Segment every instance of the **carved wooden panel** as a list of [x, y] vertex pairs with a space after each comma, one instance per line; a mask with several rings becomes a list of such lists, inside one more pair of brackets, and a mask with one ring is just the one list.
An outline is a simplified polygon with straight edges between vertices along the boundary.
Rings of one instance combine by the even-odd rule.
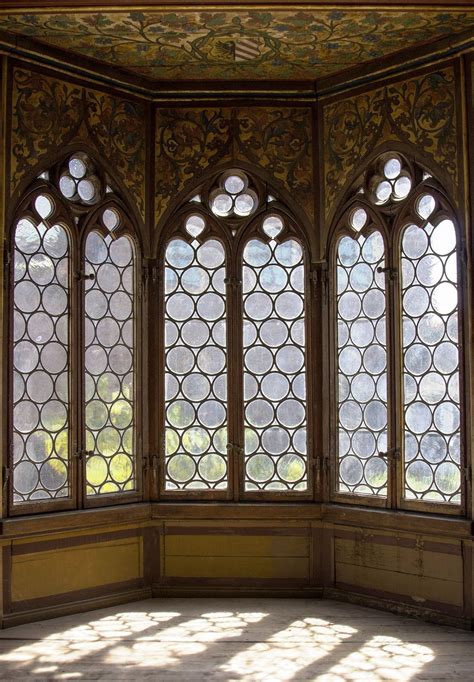
[[22, 179], [46, 156], [51, 157], [57, 155], [63, 146], [81, 142], [94, 146], [100, 156], [106, 159], [130, 193], [143, 217], [145, 200], [145, 109], [141, 104], [23, 69], [15, 69], [13, 75], [12, 112], [12, 148], [10, 190], [12, 195]]

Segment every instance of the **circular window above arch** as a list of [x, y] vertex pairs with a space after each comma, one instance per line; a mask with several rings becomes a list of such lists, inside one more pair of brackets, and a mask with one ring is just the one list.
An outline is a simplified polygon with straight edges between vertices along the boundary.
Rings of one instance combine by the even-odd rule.
[[83, 152], [78, 152], [71, 155], [61, 169], [58, 182], [59, 189], [64, 198], [70, 201], [87, 206], [93, 205], [99, 202], [103, 196], [103, 184], [100, 179], [93, 163], [89, 157]]
[[244, 218], [252, 215], [257, 210], [259, 203], [259, 197], [257, 191], [252, 187], [248, 177], [243, 171], [233, 169], [222, 174], [216, 184], [211, 190], [209, 194], [209, 207], [212, 213], [217, 217], [224, 218], [231, 217]]

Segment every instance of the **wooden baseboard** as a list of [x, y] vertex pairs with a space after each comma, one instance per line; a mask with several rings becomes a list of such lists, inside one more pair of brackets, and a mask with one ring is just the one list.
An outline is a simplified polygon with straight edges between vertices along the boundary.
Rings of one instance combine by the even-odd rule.
[[351, 603], [366, 607], [373, 608], [438, 624], [451, 626], [468, 630], [474, 630], [474, 620], [460, 616], [453, 616], [442, 612], [358, 593], [332, 588], [311, 587], [300, 589], [252, 587], [232, 588], [224, 586], [180, 586], [153, 584], [153, 586], [129, 590], [123, 592], [30, 610], [5, 615], [1, 623], [3, 629], [26, 623], [95, 610], [155, 597], [186, 597], [190, 598], [221, 597], [259, 597], [282, 598], [322, 598]]
[[153, 596], [150, 586], [142, 588], [134, 589], [112, 594], [83, 599], [62, 604], [58, 604], [50, 606], [22, 611], [17, 613], [5, 614], [1, 623], [1, 628], [7, 628], [26, 623], [43, 620], [110, 607], [121, 604], [147, 599]]
[[208, 597], [259, 597], [282, 598], [321, 598], [323, 595], [323, 588], [319, 587], [310, 587], [297, 589], [266, 586], [250, 587], [252, 586], [232, 587], [215, 585], [217, 586], [181, 585], [164, 585], [155, 583], [152, 587], [152, 597], [185, 597], [189, 598]]
[[461, 616], [457, 616], [424, 607], [372, 596], [356, 592], [351, 592], [336, 588], [330, 588], [328, 587], [323, 589], [323, 598], [352, 603], [358, 605], [390, 612], [395, 614], [409, 617], [441, 625], [446, 625], [469, 630], [474, 629], [474, 620]]

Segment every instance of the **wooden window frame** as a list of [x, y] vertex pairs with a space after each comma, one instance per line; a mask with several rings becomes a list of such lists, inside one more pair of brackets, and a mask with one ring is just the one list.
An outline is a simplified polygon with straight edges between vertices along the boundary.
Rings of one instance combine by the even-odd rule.
[[[277, 198], [279, 193], [270, 189], [250, 172], [245, 171], [260, 198], [260, 207], [246, 219], [220, 218], [212, 213], [208, 206], [209, 197], [219, 177], [227, 174], [236, 169], [222, 169], [204, 185], [194, 189], [171, 216], [161, 235], [157, 248], [156, 268], [158, 284], [158, 298], [156, 306], [156, 318], [159, 322], [151, 335], [156, 339], [158, 350], [157, 386], [156, 401], [158, 405], [154, 437], [157, 446], [155, 475], [157, 480], [156, 500], [187, 502], [212, 502], [224, 500], [238, 502], [285, 502], [292, 503], [314, 501], [319, 493], [315, 488], [315, 447], [313, 434], [315, 417], [314, 398], [315, 387], [312, 354], [308, 350], [311, 346], [314, 334], [313, 287], [311, 281], [310, 245], [306, 233], [286, 204], [278, 199], [268, 204], [261, 199], [270, 193]], [[284, 216], [287, 235], [282, 241], [292, 238], [298, 241], [303, 250], [305, 271], [305, 334], [307, 453], [306, 457], [308, 486], [306, 491], [245, 491], [244, 429], [243, 369], [242, 308], [242, 263], [244, 245], [256, 234], [264, 217], [274, 213]], [[184, 228], [186, 217], [199, 213], [208, 223], [206, 238], [218, 239], [225, 248], [227, 286], [226, 290], [228, 393], [227, 407], [228, 423], [228, 487], [225, 491], [202, 490], [165, 490], [165, 477], [164, 427], [165, 423], [164, 406], [165, 347], [164, 338], [164, 282], [165, 250], [170, 240], [177, 237], [191, 241]], [[201, 202], [190, 201], [195, 195], [200, 195]], [[236, 239], [231, 238], [231, 229], [237, 229]], [[236, 173], [244, 172], [237, 168]]]
[[[415, 181], [406, 200], [400, 201], [394, 222], [388, 226], [387, 219], [378, 219], [377, 228], [383, 236], [385, 244], [386, 289], [387, 359], [387, 399], [388, 421], [387, 450], [396, 456], [388, 456], [387, 497], [382, 497], [347, 493], [338, 490], [337, 419], [338, 414], [336, 381], [337, 377], [337, 304], [336, 248], [341, 237], [349, 232], [346, 219], [356, 206], [364, 208], [371, 217], [377, 215], [365, 193], [360, 195], [359, 186], [367, 187], [366, 178], [380, 158], [390, 157], [390, 150], [376, 155], [349, 190], [349, 198], [342, 202], [342, 208], [337, 212], [328, 241], [329, 287], [328, 315], [329, 319], [329, 368], [333, 389], [331, 394], [328, 423], [328, 442], [331, 455], [329, 483], [329, 498], [331, 502], [406, 512], [422, 512], [430, 514], [448, 516], [464, 516], [468, 507], [468, 501], [471, 493], [467, 473], [470, 469], [471, 455], [469, 446], [470, 428], [468, 416], [467, 383], [469, 358], [465, 349], [469, 348], [468, 329], [467, 289], [469, 274], [466, 267], [466, 245], [459, 216], [442, 185], [429, 173], [424, 172], [420, 165], [411, 161], [412, 177]], [[401, 240], [404, 229], [411, 222], [421, 225], [423, 221], [414, 209], [417, 199], [423, 193], [431, 193], [439, 203], [435, 214], [451, 220], [455, 228], [457, 239], [456, 247], [458, 271], [457, 293], [458, 297], [459, 367], [461, 461], [459, 466], [461, 478], [461, 502], [457, 503], [404, 499], [405, 469], [402, 453], [404, 422], [403, 387], [401, 276]], [[405, 153], [394, 150], [393, 154], [406, 159]]]
[[[24, 192], [13, 215], [5, 247], [4, 290], [7, 302], [4, 327], [7, 343], [5, 357], [5, 383], [8, 407], [5, 422], [5, 435], [6, 451], [4, 455], [3, 478], [4, 491], [3, 504], [3, 517], [15, 517], [33, 514], [80, 510], [135, 503], [143, 500], [143, 445], [142, 440], [143, 416], [142, 401], [138, 399], [145, 387], [141, 349], [143, 345], [143, 317], [142, 252], [140, 234], [131, 210], [120, 197], [120, 191], [87, 149], [74, 148], [62, 159], [52, 164], [46, 180], [44, 172]], [[13, 451], [12, 447], [13, 425], [13, 352], [14, 272], [13, 263], [16, 225], [40, 194], [47, 194], [54, 199], [54, 220], [65, 226], [69, 236], [69, 331], [68, 344], [69, 366], [69, 497], [17, 503], [13, 503]], [[135, 286], [134, 293], [134, 340], [135, 348], [133, 369], [135, 380], [134, 395], [134, 450], [136, 485], [134, 490], [110, 494], [86, 496], [85, 467], [82, 454], [85, 450], [84, 403], [85, 376], [84, 355], [85, 298], [84, 293], [85, 239], [92, 230], [109, 234], [99, 222], [99, 217], [107, 207], [118, 211], [123, 222], [116, 233], [119, 237], [125, 235], [132, 241], [134, 252]], [[113, 190], [107, 191], [97, 203], [85, 209], [83, 205], [78, 208], [63, 196], [58, 188], [60, 170], [69, 159], [79, 153], [88, 156], [101, 176], [103, 187], [114, 186]], [[86, 214], [86, 221], [78, 227], [76, 219]]]

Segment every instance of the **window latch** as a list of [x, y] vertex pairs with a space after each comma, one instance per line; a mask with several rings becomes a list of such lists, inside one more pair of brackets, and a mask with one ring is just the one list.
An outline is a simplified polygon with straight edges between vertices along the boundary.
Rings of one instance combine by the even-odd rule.
[[387, 274], [389, 280], [392, 281], [396, 279], [398, 274], [397, 269], [392, 267], [386, 267], [378, 266], [376, 270], [378, 274], [379, 273], [383, 273]]
[[398, 459], [400, 456], [400, 450], [397, 448], [393, 448], [386, 451], [379, 451], [378, 454], [379, 457], [390, 459]]
[[84, 271], [77, 271], [75, 274], [75, 278], [78, 280], [95, 280], [95, 274], [93, 273], [86, 274]]
[[75, 458], [83, 462], [86, 458], [91, 457], [94, 455], [94, 451], [80, 450], [76, 452], [75, 451], [74, 456]]

